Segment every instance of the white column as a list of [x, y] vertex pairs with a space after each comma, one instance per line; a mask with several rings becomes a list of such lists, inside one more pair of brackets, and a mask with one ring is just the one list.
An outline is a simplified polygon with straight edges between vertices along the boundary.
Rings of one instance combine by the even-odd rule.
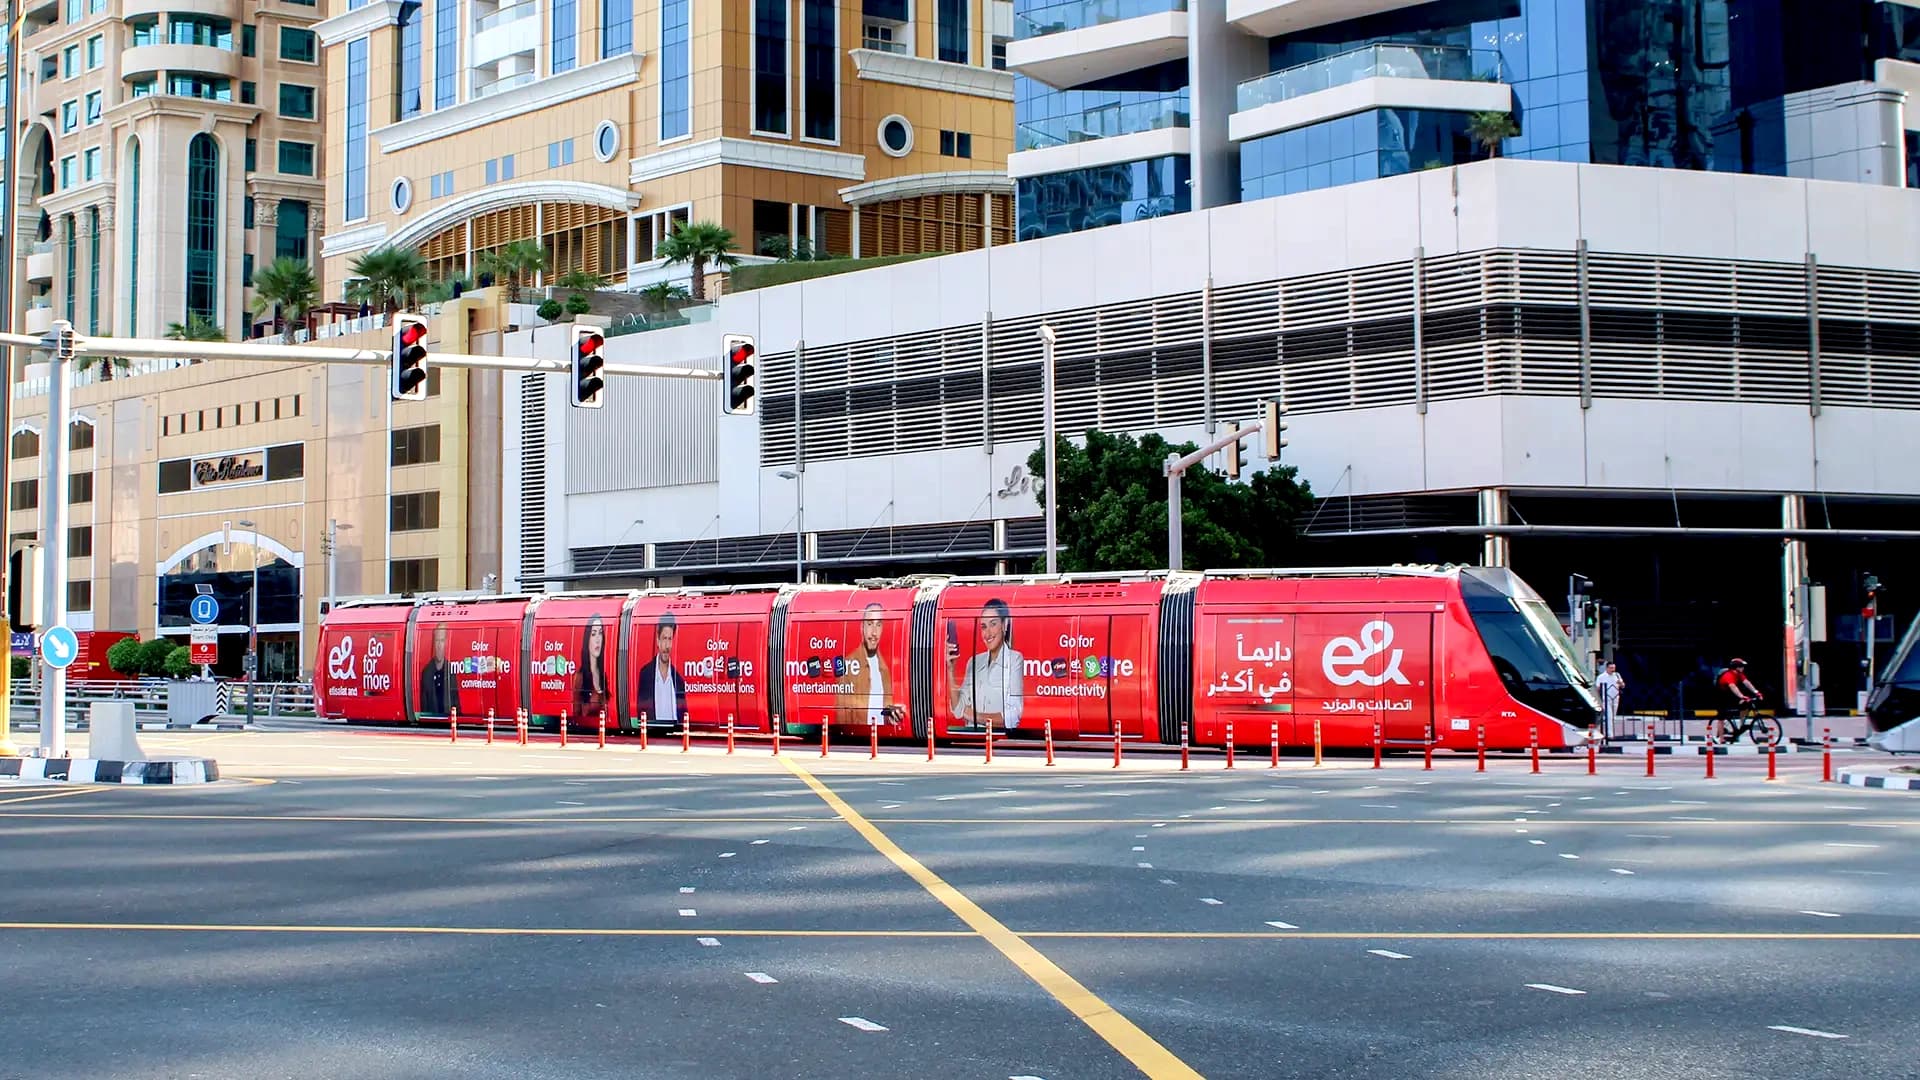
[[[1509, 507], [1508, 494], [1504, 489], [1486, 488], [1478, 492], [1479, 514], [1479, 524], [1483, 526], [1503, 526], [1509, 524]], [[1510, 538], [1503, 534], [1489, 532], [1483, 536], [1482, 566], [1503, 567], [1510, 565]]]

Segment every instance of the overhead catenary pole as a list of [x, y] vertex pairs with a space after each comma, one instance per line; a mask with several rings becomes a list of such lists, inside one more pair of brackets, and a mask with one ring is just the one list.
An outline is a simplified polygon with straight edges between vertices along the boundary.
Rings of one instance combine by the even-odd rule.
[[[0, 174], [0, 332], [11, 332], [14, 327], [14, 284], [17, 224], [15, 188], [19, 171], [15, 159], [18, 128], [16, 110], [16, 62], [20, 30], [16, 0], [5, 0], [6, 24], [4, 43], [6, 56], [4, 104], [0, 110], [4, 116], [5, 143], [0, 145], [0, 164], [4, 164], [4, 174]], [[10, 692], [10, 663], [0, 666], [0, 756], [17, 756], [18, 750], [11, 737]], [[0, 432], [11, 432], [11, 409], [15, 363], [11, 351], [0, 349], [0, 355], [5, 357], [5, 377], [0, 382]], [[10, 453], [1, 466], [0, 489], [10, 489]], [[0, 594], [6, 594], [10, 560], [0, 560]], [[7, 611], [0, 610], [0, 631], [10, 642], [12, 629]]]
[[[42, 346], [48, 353], [49, 379], [47, 432], [42, 444], [44, 469], [40, 499], [42, 510], [42, 548], [44, 553], [43, 622], [45, 631], [65, 625], [67, 612], [66, 579], [67, 573], [65, 513], [68, 482], [67, 436], [69, 421], [68, 381], [72, 365], [72, 325], [62, 319], [54, 323]], [[41, 710], [40, 746], [46, 758], [66, 757], [65, 724], [66, 667], [49, 665], [44, 677]]]
[[[1219, 450], [1265, 430], [1268, 422], [1264, 419], [1250, 422], [1228, 429], [1226, 433], [1195, 451], [1184, 456], [1170, 452], [1164, 463], [1164, 469], [1168, 482], [1168, 534], [1169, 570], [1181, 571], [1183, 555], [1181, 504], [1181, 479], [1184, 473]], [[1277, 460], [1277, 437], [1269, 441], [1271, 460]], [[1267, 407], [1263, 402], [1262, 413], [1266, 413]]]
[[1042, 356], [1043, 429], [1045, 482], [1044, 498], [1045, 522], [1045, 560], [1047, 575], [1057, 574], [1057, 481], [1055, 395], [1055, 354], [1057, 335], [1052, 326], [1043, 324], [1037, 331], [1043, 345]]

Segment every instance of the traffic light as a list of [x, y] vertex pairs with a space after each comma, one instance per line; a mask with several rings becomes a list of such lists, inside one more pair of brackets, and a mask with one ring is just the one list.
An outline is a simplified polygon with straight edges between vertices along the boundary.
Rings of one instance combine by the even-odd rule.
[[426, 340], [428, 333], [428, 322], [418, 314], [400, 313], [395, 316], [391, 360], [391, 395], [394, 400], [420, 401], [426, 399], [428, 374]]
[[753, 337], [728, 333], [723, 339], [725, 397], [723, 401], [723, 412], [734, 415], [747, 415], [753, 412], [753, 399], [756, 393], [754, 360], [756, 353]]
[[1587, 600], [1582, 603], [1583, 613], [1583, 626], [1589, 632], [1595, 631], [1598, 627], [1599, 621], [1600, 603], [1595, 600]]
[[606, 363], [604, 354], [605, 336], [595, 327], [576, 324], [573, 329], [573, 346], [571, 354], [572, 392], [569, 404], [579, 408], [599, 408], [603, 406], [602, 393], [605, 383], [604, 377], [600, 374]]
[[1618, 617], [1617, 608], [1612, 605], [1608, 604], [1600, 606], [1599, 619], [1599, 637], [1604, 646], [1616, 645], [1618, 641]]
[[1262, 420], [1264, 449], [1268, 462], [1276, 462], [1280, 460], [1282, 451], [1288, 444], [1285, 434], [1288, 426], [1285, 421], [1286, 409], [1281, 401], [1262, 402]]
[[1239, 435], [1240, 429], [1237, 423], [1229, 422], [1225, 425], [1228, 433], [1236, 438], [1224, 448], [1226, 459], [1226, 475], [1231, 478], [1238, 478], [1242, 468], [1243, 456], [1251, 452], [1250, 444], [1253, 432], [1243, 436]]

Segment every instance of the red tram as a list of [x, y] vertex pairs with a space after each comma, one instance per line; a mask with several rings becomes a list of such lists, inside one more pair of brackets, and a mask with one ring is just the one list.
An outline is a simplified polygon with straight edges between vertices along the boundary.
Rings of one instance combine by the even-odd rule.
[[1309, 745], [1317, 724], [1326, 746], [1370, 746], [1376, 721], [1388, 742], [1472, 749], [1483, 726], [1489, 748], [1579, 746], [1598, 714], [1593, 687], [1555, 617], [1530, 588], [1504, 568], [1391, 568], [996, 578], [927, 578], [860, 586], [774, 586], [356, 602], [335, 608], [321, 630], [314, 688], [321, 716], [352, 721], [400, 723], [528, 714], [533, 725], [594, 730], [604, 714], [609, 732], [691, 728], [768, 733], [777, 719], [790, 734], [818, 733], [820, 727], [905, 739], [966, 739], [992, 729], [1015, 738], [1039, 734], [1050, 720], [1056, 738], [1176, 744], [1185, 724], [1196, 745], [1224, 745], [1230, 723], [1238, 746]]

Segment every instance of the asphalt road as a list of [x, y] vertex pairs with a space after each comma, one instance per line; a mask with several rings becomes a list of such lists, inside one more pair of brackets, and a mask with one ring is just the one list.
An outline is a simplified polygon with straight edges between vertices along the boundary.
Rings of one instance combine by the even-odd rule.
[[1033, 755], [950, 753], [930, 767], [915, 753], [769, 753], [502, 746], [321, 728], [147, 741], [151, 750], [215, 755], [231, 780], [203, 789], [0, 788], [0, 1077], [1129, 1077], [1919, 1077], [1920, 797], [1819, 784], [1817, 755], [1797, 755], [1771, 785], [1759, 760], [1725, 761], [1708, 783], [1697, 760], [1664, 761], [1651, 781], [1637, 761], [1552, 761], [1538, 777], [1510, 758], [1477, 775], [1470, 760], [1305, 763], [1200, 759], [1184, 774], [1172, 758], [1074, 759], [1048, 769]]

